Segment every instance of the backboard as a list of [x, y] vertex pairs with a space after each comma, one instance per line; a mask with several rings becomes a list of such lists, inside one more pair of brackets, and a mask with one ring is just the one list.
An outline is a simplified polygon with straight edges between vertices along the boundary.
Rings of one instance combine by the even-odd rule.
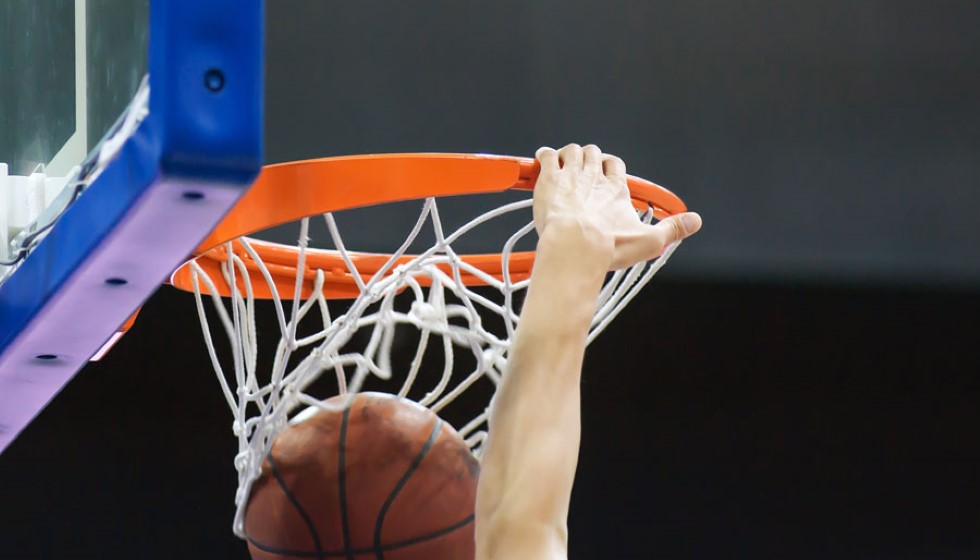
[[37, 0], [0, 3], [0, 120], [0, 397], [0, 452], [88, 360], [104, 348], [124, 322], [211, 229], [253, 180], [261, 164], [264, 3], [260, 0]]

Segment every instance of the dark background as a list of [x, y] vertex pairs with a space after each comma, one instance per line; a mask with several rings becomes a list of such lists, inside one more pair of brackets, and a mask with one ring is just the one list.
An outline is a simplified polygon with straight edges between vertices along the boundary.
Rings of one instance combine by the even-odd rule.
[[[631, 171], [672, 188], [705, 217], [705, 230], [683, 245], [668, 267], [589, 350], [585, 373], [583, 446], [570, 523], [572, 558], [751, 558], [980, 559], [980, 391], [977, 325], [980, 309], [979, 158], [980, 4], [973, 2], [639, 2], [564, 2], [269, 2], [268, 13], [267, 159], [271, 162], [327, 155], [397, 151], [470, 151], [530, 155], [538, 145], [593, 142], [625, 159]], [[135, 327], [105, 360], [87, 367], [0, 458], [0, 558], [245, 558], [244, 546], [230, 534], [235, 480], [231, 420], [212, 375], [190, 297], [164, 287], [147, 303]], [[348, 246], [369, 249], [396, 232], [366, 227]]]

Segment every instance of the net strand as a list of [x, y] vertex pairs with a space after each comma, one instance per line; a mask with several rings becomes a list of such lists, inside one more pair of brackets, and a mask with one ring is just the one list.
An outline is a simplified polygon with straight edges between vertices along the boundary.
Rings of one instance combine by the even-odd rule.
[[[530, 211], [531, 199], [501, 205], [447, 233], [436, 199], [424, 199], [419, 216], [403, 242], [372, 275], [361, 273], [332, 213], [322, 214], [331, 243], [359, 293], [342, 313], [330, 308], [342, 305], [328, 302], [326, 274], [338, 274], [336, 270], [308, 270], [309, 218], [300, 221], [294, 284], [288, 314], [270, 270], [250, 239], [242, 238], [227, 244], [220, 271], [232, 294], [225, 304], [213, 280], [197, 262], [190, 267], [196, 305], [208, 353], [223, 395], [234, 417], [233, 430], [240, 448], [234, 462], [238, 475], [234, 532], [244, 538], [244, 513], [252, 484], [259, 476], [275, 435], [290, 424], [301, 422], [322, 409], [338, 410], [340, 401], [327, 398], [354, 394], [369, 387], [412, 399], [438, 413], [448, 413], [463, 396], [478, 395], [483, 404], [467, 404], [465, 420], [458, 423], [459, 434], [479, 458], [487, 436], [493, 391], [500, 382], [519, 317], [517, 310], [530, 280], [514, 280], [510, 261], [519, 243], [535, 230], [530, 219], [500, 245], [501, 277], [497, 279], [463, 258], [451, 245], [477, 227], [507, 214]], [[609, 274], [600, 294], [588, 337], [589, 343], [604, 330], [663, 265], [677, 246], [668, 247], [658, 259]], [[267, 373], [262, 373], [259, 346], [258, 308], [253, 282], [263, 282], [270, 288], [279, 334]], [[232, 369], [223, 368], [211, 329], [225, 330]], [[416, 255], [407, 255], [428, 223], [436, 241]], [[203, 295], [210, 295], [213, 311], [210, 320]], [[405, 367], [399, 368], [392, 356], [405, 354]], [[650, 224], [654, 213], [647, 211], [639, 219]], [[317, 382], [325, 372], [332, 372], [329, 383]], [[466, 284], [475, 280], [486, 285], [485, 289]], [[312, 275], [311, 286], [304, 283]]]

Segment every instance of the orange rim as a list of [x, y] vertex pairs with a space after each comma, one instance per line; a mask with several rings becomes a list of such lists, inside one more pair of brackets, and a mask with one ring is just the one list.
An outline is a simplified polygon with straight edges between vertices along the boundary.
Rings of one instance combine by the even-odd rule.
[[[337, 157], [284, 163], [265, 166], [255, 183], [196, 250], [194, 259], [211, 277], [220, 295], [227, 297], [232, 293], [220, 272], [221, 263], [227, 260], [226, 243], [271, 227], [319, 214], [399, 201], [454, 195], [500, 192], [510, 189], [532, 190], [540, 170], [538, 161], [528, 158], [466, 154], [381, 154]], [[302, 298], [312, 294], [317, 269], [325, 272], [324, 290], [328, 298], [350, 298], [361, 295], [357, 283], [337, 251], [307, 249]], [[265, 263], [280, 297], [291, 298], [295, 288], [299, 247], [254, 240], [250, 243]], [[684, 203], [672, 192], [649, 181], [629, 176], [627, 180], [634, 206], [641, 212], [651, 208], [658, 219], [686, 211]], [[391, 256], [384, 254], [348, 252], [363, 280], [367, 282]], [[463, 260], [493, 277], [503, 279], [501, 254], [463, 255]], [[528, 278], [533, 264], [534, 252], [511, 253], [508, 275], [513, 283]], [[189, 260], [172, 275], [170, 283], [183, 290], [194, 291]], [[260, 269], [237, 241], [231, 247], [251, 272]], [[272, 288], [263, 281], [251, 284], [255, 298], [272, 298]], [[484, 284], [477, 276], [464, 274], [461, 280], [468, 285]], [[412, 260], [415, 255], [405, 255], [396, 264]], [[241, 277], [237, 275], [240, 290], [245, 289]], [[419, 282], [425, 285], [426, 277], [420, 277]]]

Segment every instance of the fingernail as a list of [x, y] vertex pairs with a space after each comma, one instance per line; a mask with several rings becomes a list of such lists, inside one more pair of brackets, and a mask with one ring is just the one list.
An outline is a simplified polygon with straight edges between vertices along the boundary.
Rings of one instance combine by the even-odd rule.
[[692, 212], [681, 215], [681, 219], [687, 233], [690, 234], [699, 230], [702, 224], [702, 219], [697, 213]]

